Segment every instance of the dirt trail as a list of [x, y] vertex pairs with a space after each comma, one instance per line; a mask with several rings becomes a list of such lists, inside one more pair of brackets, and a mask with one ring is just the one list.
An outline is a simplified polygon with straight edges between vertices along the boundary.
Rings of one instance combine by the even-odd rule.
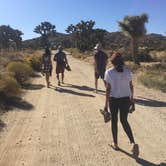
[[[119, 126], [119, 145], [124, 150], [117, 152], [111, 149], [110, 145], [112, 141], [111, 131], [111, 127], [110, 123], [104, 124], [102, 116], [99, 112], [99, 108], [102, 108], [104, 104], [104, 93], [95, 94], [92, 87], [94, 86], [93, 67], [86, 63], [68, 56], [73, 72], [66, 72], [65, 83], [62, 87], [58, 88], [56, 78], [54, 73], [51, 81], [53, 86], [49, 89], [41, 86], [46, 84], [43, 77], [36, 78], [33, 82], [33, 86], [29, 88], [28, 92], [25, 96], [25, 100], [34, 106], [32, 110], [19, 109], [9, 112], [3, 115], [2, 120], [6, 123], [7, 127], [0, 134], [0, 166], [135, 166], [140, 165], [147, 166], [166, 165], [166, 95], [157, 91], [147, 89], [140, 86], [134, 86], [138, 89], [135, 91], [137, 100], [136, 112], [129, 116], [129, 120], [133, 129], [136, 140], [140, 146], [140, 157], [137, 161], [132, 158], [130, 151], [130, 147], [128, 139], [126, 135], [122, 130], [120, 123]], [[100, 80], [100, 89], [104, 91], [104, 86]]]

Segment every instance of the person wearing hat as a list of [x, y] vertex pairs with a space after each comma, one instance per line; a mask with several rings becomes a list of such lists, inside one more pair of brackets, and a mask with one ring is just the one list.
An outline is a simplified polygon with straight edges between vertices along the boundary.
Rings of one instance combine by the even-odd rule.
[[106, 98], [105, 107], [107, 111], [108, 104], [109, 105], [111, 112], [112, 133], [113, 137], [113, 142], [112, 146], [115, 150], [119, 150], [117, 137], [118, 131], [117, 123], [118, 121], [118, 110], [120, 113], [120, 120], [124, 130], [126, 133], [129, 139], [132, 146], [132, 150], [133, 154], [138, 156], [139, 152], [139, 148], [137, 143], [136, 145], [133, 135], [132, 131], [127, 119], [128, 118], [129, 108], [131, 104], [133, 101], [134, 90], [132, 80], [132, 72], [125, 65], [122, 57], [120, 53], [116, 52], [111, 56], [111, 61], [113, 65], [113, 67], [107, 70], [105, 73], [106, 91]]
[[60, 85], [60, 81], [59, 74], [61, 74], [61, 79], [62, 77], [61, 81], [62, 79], [62, 83], [64, 83], [64, 73], [66, 65], [69, 66], [68, 63], [68, 61], [66, 55], [63, 51], [63, 49], [61, 45], [58, 47], [58, 52], [56, 53], [54, 57], [54, 61], [56, 62], [56, 71], [58, 82], [59, 87]]
[[42, 72], [45, 76], [47, 86], [49, 89], [50, 82], [49, 78], [50, 78], [52, 71], [52, 64], [51, 57], [51, 53], [48, 47], [46, 47], [45, 50], [45, 52], [42, 57]]
[[98, 43], [94, 48], [95, 52], [94, 58], [94, 62], [95, 78], [95, 91], [97, 94], [98, 88], [98, 80], [101, 76], [101, 80], [102, 78], [104, 82], [104, 76], [106, 68], [107, 62], [108, 57], [106, 53], [102, 51], [101, 46], [102, 45]]

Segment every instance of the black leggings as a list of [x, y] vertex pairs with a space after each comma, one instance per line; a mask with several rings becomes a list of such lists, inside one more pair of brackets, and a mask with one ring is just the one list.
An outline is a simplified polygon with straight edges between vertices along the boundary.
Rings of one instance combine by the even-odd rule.
[[118, 118], [118, 110], [120, 110], [120, 120], [124, 130], [126, 133], [131, 143], [134, 143], [134, 139], [131, 128], [127, 120], [129, 109], [130, 101], [129, 97], [119, 98], [115, 98], [111, 97], [110, 100], [109, 104], [111, 112], [112, 118], [112, 133], [114, 142], [116, 145], [118, 141], [117, 140], [118, 126], [117, 128]]

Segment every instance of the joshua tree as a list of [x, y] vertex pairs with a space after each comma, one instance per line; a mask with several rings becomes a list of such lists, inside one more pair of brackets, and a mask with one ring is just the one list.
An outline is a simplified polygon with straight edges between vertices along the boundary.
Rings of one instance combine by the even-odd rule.
[[5, 50], [9, 49], [11, 43], [15, 43], [17, 49], [20, 49], [22, 44], [22, 37], [21, 37], [23, 34], [20, 30], [14, 29], [8, 25], [1, 25], [0, 28], [0, 49], [7, 49]]
[[72, 34], [72, 36], [75, 40], [76, 42], [75, 46], [76, 45], [79, 50], [84, 51], [89, 50], [91, 47], [91, 42], [92, 44], [91, 37], [91, 36], [93, 32], [93, 28], [95, 24], [95, 22], [91, 20], [89, 21], [85, 21], [81, 20], [78, 24], [74, 25], [72, 24], [67, 27], [66, 32]]
[[15, 42], [16, 46], [17, 49], [21, 49], [22, 45], [22, 37], [21, 37], [23, 34], [21, 31], [16, 29], [16, 30], [13, 31], [13, 33], [12, 38], [13, 36], [13, 41]]
[[146, 34], [145, 22], [146, 24], [148, 21], [148, 16], [147, 14], [143, 14], [139, 16], [125, 16], [123, 21], [122, 22], [118, 22], [122, 32], [126, 35], [130, 37], [131, 39], [132, 51], [133, 61], [137, 64], [139, 64], [138, 55], [138, 40], [145, 34]]
[[94, 29], [95, 21], [89, 20], [91, 21], [83, 21], [83, 20], [78, 23], [79, 24], [74, 25], [72, 24], [67, 27], [66, 32], [71, 34], [73, 38], [74, 38], [76, 42], [75, 45], [80, 51], [84, 51], [92, 49], [94, 45], [98, 42], [103, 42], [106, 31], [102, 29]]
[[55, 26], [56, 25], [52, 25], [50, 22], [44, 21], [46, 22], [41, 22], [41, 24], [35, 27], [34, 32], [40, 34], [41, 36], [42, 44], [45, 46], [49, 45], [48, 37], [55, 34], [56, 33]]
[[101, 43], [103, 47], [105, 43], [104, 40], [105, 42], [105, 37], [107, 33], [107, 31], [106, 30], [97, 28], [98, 29], [94, 29], [93, 34], [93, 39], [96, 45], [96, 43]]

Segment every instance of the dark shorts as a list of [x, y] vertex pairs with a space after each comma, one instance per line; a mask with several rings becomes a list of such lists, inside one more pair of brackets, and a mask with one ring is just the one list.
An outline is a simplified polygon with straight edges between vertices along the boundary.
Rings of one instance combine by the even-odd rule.
[[56, 74], [63, 73], [64, 73], [65, 69], [64, 65], [57, 65], [56, 68]]
[[104, 79], [105, 71], [106, 70], [101, 70], [103, 71], [95, 71], [95, 78], [97, 79], [102, 78], [100, 79]]

